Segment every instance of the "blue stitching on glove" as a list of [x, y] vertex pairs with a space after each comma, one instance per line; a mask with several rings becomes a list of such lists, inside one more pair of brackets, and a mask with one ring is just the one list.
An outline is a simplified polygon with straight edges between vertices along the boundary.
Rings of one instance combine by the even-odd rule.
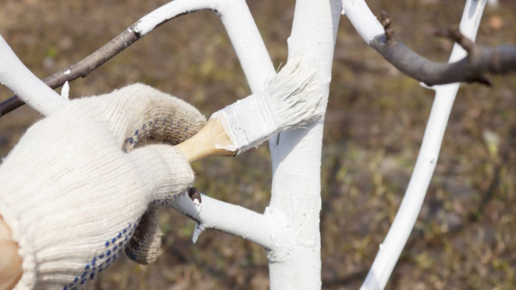
[[[66, 285], [61, 289], [66, 290], [76, 290], [78, 285], [82, 285], [86, 283], [88, 279], [94, 280], [96, 275], [109, 267], [113, 263], [117, 260], [121, 251], [129, 239], [133, 234], [136, 228], [136, 225], [141, 221], [141, 217], [134, 223], [129, 223], [127, 227], [118, 232], [116, 236], [112, 238], [107, 240], [104, 244], [106, 251], [98, 255], [95, 255], [90, 262], [86, 263], [84, 270], [80, 277], [78, 276], [75, 277], [72, 283]], [[102, 259], [107, 258], [105, 261], [98, 264], [98, 267], [95, 267], [98, 260], [104, 260]], [[118, 239], [118, 243], [116, 243]], [[112, 248], [109, 246], [113, 246]]]

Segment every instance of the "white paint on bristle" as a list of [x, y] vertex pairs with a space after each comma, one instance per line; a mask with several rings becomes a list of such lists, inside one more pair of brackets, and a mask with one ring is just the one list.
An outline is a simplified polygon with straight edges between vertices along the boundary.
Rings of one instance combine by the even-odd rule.
[[317, 75], [317, 68], [309, 63], [301, 63], [301, 55], [290, 60], [285, 67], [266, 84], [263, 91], [243, 99], [213, 114], [212, 118], [217, 118], [235, 146], [238, 154], [252, 148], [257, 147], [275, 134], [295, 128], [303, 127], [319, 119], [324, 113], [324, 109], [322, 97], [322, 84]]
[[274, 116], [277, 117], [279, 127], [275, 133], [286, 131], [294, 128], [305, 127], [309, 124], [319, 119], [323, 116], [325, 110], [323, 105], [322, 90], [322, 83], [319, 78], [315, 64], [311, 63], [301, 62], [302, 57], [299, 55], [292, 58], [282, 70], [276, 75], [271, 80], [266, 86], [266, 95], [272, 110]]

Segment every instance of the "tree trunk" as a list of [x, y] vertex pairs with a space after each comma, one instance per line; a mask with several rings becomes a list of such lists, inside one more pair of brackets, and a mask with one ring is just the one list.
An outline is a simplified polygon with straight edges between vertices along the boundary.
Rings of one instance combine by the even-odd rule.
[[[270, 281], [271, 289], [280, 290], [321, 289], [321, 262], [320, 251], [321, 247], [319, 217], [321, 206], [320, 179], [321, 156], [323, 129], [322, 121], [305, 128], [283, 133], [270, 140], [269, 144], [271, 152], [273, 171], [272, 194], [270, 206], [266, 214], [273, 214], [277, 220], [282, 219], [287, 224], [282, 237], [274, 237], [280, 246], [269, 253]], [[341, 9], [341, 2], [337, 0], [297, 0], [296, 5], [292, 34], [288, 41], [290, 58], [298, 54], [302, 54], [305, 61], [313, 62], [319, 69], [319, 75], [324, 85], [323, 94], [327, 103], [335, 42]]]

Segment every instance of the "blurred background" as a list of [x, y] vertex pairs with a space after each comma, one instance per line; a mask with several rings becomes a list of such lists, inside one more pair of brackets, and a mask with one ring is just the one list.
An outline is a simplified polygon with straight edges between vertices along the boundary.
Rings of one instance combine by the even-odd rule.
[[[358, 289], [362, 282], [390, 226], [408, 183], [418, 153], [434, 94], [400, 73], [363, 42], [346, 17], [342, 17], [337, 40], [329, 104], [326, 117], [322, 169], [322, 190], [323, 208], [321, 214], [323, 278], [323, 289]], [[387, 289], [516, 289], [516, 207], [514, 150], [516, 131], [516, 78], [494, 77], [494, 88], [472, 85], [462, 85], [453, 110], [435, 173], [417, 224], [388, 285]], [[208, 115], [250, 93], [240, 66], [218, 16], [211, 12], [199, 12], [167, 22], [85, 78], [71, 83], [71, 98], [106, 93], [135, 82], [142, 82], [184, 99]], [[43, 78], [80, 60], [107, 42], [145, 14], [168, 2], [164, 0], [97, 0], [83, 1], [1, 0], [0, 5], [0, 32], [20, 58], [36, 75]], [[215, 231], [205, 231], [195, 246], [190, 242], [195, 223], [173, 210], [162, 210], [161, 215], [164, 237], [164, 252], [155, 264], [143, 267], [124, 258], [99, 279], [95, 289], [268, 289], [267, 260], [261, 248], [249, 242]], [[233, 159], [213, 158], [193, 165], [197, 173], [196, 185], [203, 193], [262, 213], [270, 198], [271, 168], [267, 145]], [[369, 0], [369, 4], [376, 16], [385, 9], [394, 21], [394, 27], [407, 45], [423, 55], [437, 61], [447, 61], [452, 47], [451, 41], [431, 37], [431, 29], [458, 25], [465, 1], [427, 0]], [[295, 1], [248, 0], [249, 5], [276, 67], [286, 60], [286, 39], [290, 33]], [[516, 17], [516, 1], [500, 0], [500, 9], [486, 8], [477, 41], [486, 46], [515, 43]], [[31, 108], [25, 107], [0, 119], [0, 157], [6, 156], [26, 129], [40, 118]], [[11, 97], [11, 91], [0, 86], [0, 101]]]

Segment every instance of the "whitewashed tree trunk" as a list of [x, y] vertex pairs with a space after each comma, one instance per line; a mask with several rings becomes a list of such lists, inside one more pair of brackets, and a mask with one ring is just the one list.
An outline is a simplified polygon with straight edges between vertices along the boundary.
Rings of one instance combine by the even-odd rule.
[[[287, 228], [283, 228], [283, 235], [280, 239], [281, 246], [269, 253], [270, 281], [271, 289], [293, 290], [321, 288], [321, 261], [320, 252], [321, 246], [319, 216], [321, 208], [321, 194], [320, 177], [323, 123], [319, 122], [305, 129], [300, 129], [284, 133], [268, 142], [271, 151], [273, 171], [272, 194], [269, 212], [274, 211], [273, 214], [286, 220]], [[318, 66], [320, 78], [325, 85], [323, 93], [327, 101], [328, 96], [336, 35], [341, 11], [341, 2], [337, 0], [298, 0], [296, 4], [294, 20], [291, 36], [288, 40], [289, 50], [289, 57], [301, 53], [306, 61], [313, 61]]]

